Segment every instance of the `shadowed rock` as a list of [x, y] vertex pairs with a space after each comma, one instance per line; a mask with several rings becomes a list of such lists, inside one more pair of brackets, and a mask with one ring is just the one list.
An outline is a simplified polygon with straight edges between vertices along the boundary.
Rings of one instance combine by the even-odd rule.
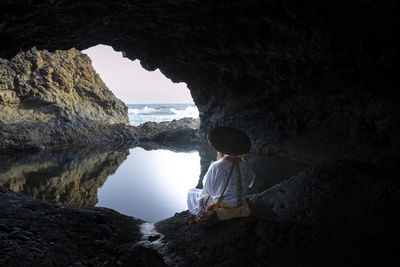
[[230, 266], [323, 266], [386, 265], [395, 259], [400, 245], [398, 241], [400, 236], [398, 216], [394, 215], [400, 200], [400, 185], [397, 172], [393, 173], [393, 168], [399, 163], [398, 159], [392, 157], [384, 159], [385, 163], [379, 162], [370, 163], [364, 162], [342, 161], [330, 163], [321, 163], [304, 170], [287, 181], [281, 183], [262, 193], [251, 196], [265, 221], [251, 220], [247, 221], [231, 220], [222, 222], [210, 228], [187, 224], [194, 217], [186, 211], [156, 224], [157, 230], [165, 235], [164, 239], [168, 244], [167, 252], [176, 256], [177, 263], [183, 266], [209, 266], [213, 265]]
[[37, 200], [15, 193], [3, 187], [0, 187], [0, 245], [1, 253], [0, 266], [142, 266], [150, 262], [154, 266], [163, 266], [163, 259], [151, 249], [138, 246], [137, 242], [141, 240], [139, 225], [144, 221], [138, 219], [122, 215], [112, 210], [103, 208], [75, 208], [60, 206]]

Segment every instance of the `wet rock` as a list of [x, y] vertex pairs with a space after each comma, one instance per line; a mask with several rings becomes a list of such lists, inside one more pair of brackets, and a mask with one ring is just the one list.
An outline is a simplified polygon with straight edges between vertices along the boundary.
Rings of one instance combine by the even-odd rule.
[[163, 260], [154, 250], [138, 246], [136, 242], [141, 241], [140, 224], [144, 222], [139, 219], [122, 215], [112, 210], [103, 208], [76, 208], [60, 206], [37, 200], [15, 193], [3, 187], [0, 187], [0, 221], [1, 225], [0, 232], [0, 247], [1, 253], [0, 266], [142, 266], [148, 266], [151, 262], [151, 266], [163, 266]]
[[146, 144], [157, 144], [160, 146], [175, 146], [173, 145], [180, 146], [178, 145], [185, 146], [194, 144], [198, 144], [205, 141], [200, 138], [198, 131], [199, 129], [200, 120], [192, 118], [185, 118], [177, 120], [162, 122], [158, 123], [154, 122], [147, 122], [138, 126], [134, 127], [134, 133], [137, 137], [137, 141], [139, 146], [146, 146]]

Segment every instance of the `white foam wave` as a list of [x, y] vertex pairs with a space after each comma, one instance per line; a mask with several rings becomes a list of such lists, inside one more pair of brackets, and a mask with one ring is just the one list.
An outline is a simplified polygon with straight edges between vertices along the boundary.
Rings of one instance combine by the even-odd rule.
[[170, 108], [170, 111], [175, 114], [179, 117], [192, 117], [197, 118], [199, 117], [199, 113], [197, 108], [192, 106], [189, 106], [184, 109], [186, 110], [178, 110], [174, 108]]
[[130, 114], [135, 114], [136, 115], [140, 113], [142, 111], [139, 109], [130, 109], [129, 107], [128, 112]]
[[142, 114], [151, 113], [155, 111], [156, 111], [156, 109], [150, 108], [146, 106], [142, 109], [128, 109], [128, 113], [135, 114], [135, 115]]

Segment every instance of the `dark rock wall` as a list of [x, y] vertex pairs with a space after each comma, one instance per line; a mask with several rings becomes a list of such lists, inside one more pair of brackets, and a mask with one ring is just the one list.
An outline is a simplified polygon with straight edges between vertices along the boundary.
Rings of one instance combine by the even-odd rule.
[[291, 178], [261, 193], [252, 196], [252, 200], [256, 205], [260, 214], [267, 220], [232, 220], [224, 221], [212, 227], [205, 227], [197, 224], [189, 226], [188, 221], [194, 217], [185, 211], [165, 220], [156, 223], [157, 230], [164, 235], [164, 242], [168, 243], [167, 252], [176, 256], [178, 266], [371, 266], [390, 265], [396, 260], [400, 233], [398, 226], [400, 221], [394, 213], [398, 208], [400, 197], [398, 159], [387, 157], [381, 162], [363, 162], [344, 160], [319, 163], [305, 169]]
[[221, 1], [93, 1], [2, 1], [0, 3], [0, 57], [10, 58], [22, 49], [28, 49], [35, 46], [41, 49], [68, 49], [72, 47], [83, 49], [100, 43], [111, 45], [117, 50], [125, 52], [130, 59], [139, 59], [144, 67], [149, 70], [159, 69], [172, 80], [186, 82], [199, 109], [202, 122], [201, 128], [204, 133], [215, 124], [230, 124], [242, 128], [251, 136], [256, 151], [276, 153], [309, 162], [345, 157], [373, 157], [388, 153], [399, 153], [399, 95], [397, 91], [398, 77], [394, 71], [399, 43], [395, 38], [398, 19], [396, 12], [397, 1], [300, 1], [238, 1], [227, 0]]

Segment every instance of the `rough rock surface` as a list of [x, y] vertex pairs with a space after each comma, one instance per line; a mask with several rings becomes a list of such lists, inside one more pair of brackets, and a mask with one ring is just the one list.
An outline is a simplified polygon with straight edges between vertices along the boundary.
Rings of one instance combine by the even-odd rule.
[[397, 36], [398, 17], [396, 0], [388, 0], [383, 2], [350, 0], [345, 3], [313, 0], [302, 2], [295, 0], [278, 1], [272, 0], [221, 0], [121, 1], [92, 0], [80, 1], [65, 0], [51, 1], [16, 0], [12, 1], [0, 1], [0, 57], [11, 58], [18, 52], [35, 46], [41, 49], [68, 49], [72, 47], [83, 49], [99, 44], [109, 44], [132, 60], [138, 59], [147, 70], [159, 69], [168, 77], [177, 82], [186, 82], [200, 112], [202, 133], [217, 124], [228, 124], [237, 126], [249, 133], [255, 145], [253, 149], [267, 153], [277, 153], [308, 162], [349, 157], [378, 157], [389, 152], [398, 154], [400, 150], [399, 79], [396, 69], [399, 43]]
[[0, 150], [11, 150], [60, 144], [106, 142], [131, 139], [131, 127], [127, 126], [129, 122], [126, 107], [123, 102], [116, 98], [106, 86], [92, 67], [90, 58], [75, 49], [50, 53], [33, 49], [20, 53], [10, 60], [0, 59]]
[[161, 122], [158, 123], [154, 122], [147, 122], [138, 126], [134, 127], [134, 133], [135, 139], [139, 144], [154, 143], [159, 145], [176, 144], [180, 143], [184, 145], [190, 145], [196, 143], [204, 143], [205, 140], [200, 138], [199, 133], [199, 128], [200, 120], [192, 118], [181, 118], [183, 119]]
[[105, 182], [109, 175], [113, 174], [130, 153], [127, 148], [119, 150], [115, 149], [94, 147], [63, 147], [61, 148], [48, 149], [33, 153], [0, 155], [0, 185], [8, 188], [16, 192], [38, 199], [61, 205], [76, 206], [84, 207], [89, 206], [95, 206], [98, 201], [97, 193], [99, 188]]
[[[399, 76], [395, 67], [398, 63], [398, 4], [396, 0], [378, 1], [367, 0], [329, 1], [222, 0], [116, 1], [97, 0], [75, 1], [70, 0], [50, 1], [16, 0], [12, 1], [0, 0], [0, 57], [10, 59], [21, 50], [27, 50], [34, 46], [49, 50], [76, 48], [81, 50], [100, 43], [110, 45], [131, 59], [138, 59], [147, 70], [157, 69], [176, 82], [186, 82], [200, 113], [202, 134], [214, 125], [227, 124], [237, 126], [249, 134], [257, 151], [276, 153], [307, 162], [345, 158], [377, 158], [392, 153], [398, 156], [400, 152]], [[369, 164], [351, 161], [321, 164], [301, 173], [283, 185], [274, 187], [256, 198], [279, 214], [267, 222], [226, 222], [216, 230], [205, 230], [187, 225], [184, 213], [157, 225], [170, 242], [170, 250], [183, 258], [182, 262], [197, 264], [237, 264], [305, 266], [384, 265], [396, 256], [399, 249], [398, 222], [393, 220], [399, 208], [394, 203], [399, 199], [397, 161], [391, 169], [385, 169], [385, 161]], [[8, 92], [4, 99], [13, 99]]]
[[176, 256], [176, 260], [183, 266], [356, 266], [387, 265], [396, 258], [400, 245], [399, 217], [394, 214], [400, 201], [400, 193], [399, 173], [395, 169], [398, 163], [397, 158], [386, 158], [383, 162], [368, 163], [364, 162], [340, 161], [329, 163], [321, 163], [305, 170], [288, 180], [260, 194], [251, 196], [261, 214], [265, 216], [265, 221], [244, 221], [232, 220], [223, 222], [211, 228], [205, 228], [199, 225], [189, 225], [188, 221], [194, 217], [187, 212], [180, 213], [169, 219], [156, 223], [157, 230], [165, 235], [164, 241], [168, 242], [168, 253]]
[[122, 215], [112, 210], [103, 208], [74, 208], [61, 206], [30, 198], [10, 191], [4, 187], [0, 187], [0, 249], [1, 253], [0, 266], [150, 266], [163, 266], [163, 260], [157, 253], [150, 249], [139, 246], [137, 242], [141, 240], [141, 235], [139, 227], [141, 220]]

